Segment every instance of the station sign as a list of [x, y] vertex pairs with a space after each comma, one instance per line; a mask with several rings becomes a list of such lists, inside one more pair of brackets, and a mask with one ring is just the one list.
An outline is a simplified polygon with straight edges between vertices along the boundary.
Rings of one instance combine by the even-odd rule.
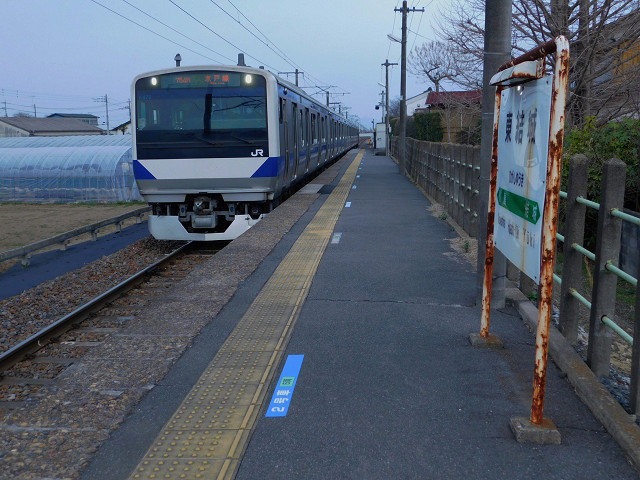
[[498, 132], [498, 165], [494, 233], [495, 246], [520, 270], [536, 282], [540, 282], [542, 219], [546, 188], [552, 89], [552, 77], [548, 76], [515, 87], [505, 88], [501, 93]]

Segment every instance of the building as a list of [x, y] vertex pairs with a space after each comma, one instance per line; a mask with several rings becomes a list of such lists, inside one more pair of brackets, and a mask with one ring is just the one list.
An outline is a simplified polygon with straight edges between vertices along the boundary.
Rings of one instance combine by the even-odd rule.
[[7, 137], [59, 136], [82, 135], [104, 135], [106, 132], [96, 126], [90, 125], [80, 120], [73, 118], [44, 118], [22, 117], [2, 117], [0, 120], [0, 138]]
[[424, 107], [416, 108], [415, 113], [426, 112], [440, 112], [444, 134], [443, 142], [466, 144], [473, 144], [480, 133], [480, 123], [482, 116], [481, 108], [482, 98], [482, 91], [472, 91], [428, 92]]
[[410, 98], [406, 100], [407, 115], [408, 117], [413, 115], [416, 109], [422, 109], [426, 108], [427, 103], [427, 99], [430, 93], [432, 93], [432, 89], [430, 88], [422, 93], [416, 96]]
[[119, 125], [112, 129], [111, 130], [112, 134], [122, 134], [124, 135], [131, 134], [131, 122], [130, 120], [126, 122]]
[[90, 114], [77, 114], [57, 113], [53, 113], [55, 114], [48, 115], [47, 118], [63, 118], [76, 119], [88, 124], [89, 125], [97, 127], [98, 125], [98, 117], [94, 115]]

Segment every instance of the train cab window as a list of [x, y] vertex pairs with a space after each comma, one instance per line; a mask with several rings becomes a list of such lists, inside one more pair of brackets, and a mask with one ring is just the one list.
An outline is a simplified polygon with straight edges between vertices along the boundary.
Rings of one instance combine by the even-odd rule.
[[244, 75], [239, 72], [230, 72], [209, 70], [178, 72], [139, 78], [135, 83], [136, 146], [139, 159], [174, 158], [245, 157], [258, 150], [268, 155], [266, 80], [262, 75]]

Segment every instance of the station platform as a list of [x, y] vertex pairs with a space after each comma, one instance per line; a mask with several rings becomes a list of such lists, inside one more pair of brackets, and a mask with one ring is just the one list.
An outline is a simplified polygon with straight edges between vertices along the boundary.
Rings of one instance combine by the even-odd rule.
[[[340, 171], [330, 183], [314, 183], [320, 194], [239, 288], [163, 380], [142, 401], [99, 450], [82, 479], [150, 478], [323, 479], [571, 479], [638, 478], [619, 446], [578, 397], [562, 372], [549, 361], [544, 416], [552, 419], [561, 434], [561, 445], [518, 444], [510, 428], [510, 418], [530, 415], [535, 339], [513, 307], [492, 311], [491, 330], [503, 340], [503, 349], [473, 348], [468, 336], [480, 329], [480, 307], [475, 305], [475, 267], [449, 245], [457, 235], [450, 225], [432, 213], [430, 201], [406, 178], [400, 175], [393, 160], [368, 148], [349, 152], [335, 167]], [[251, 230], [269, 232], [266, 219]], [[216, 286], [203, 282], [201, 297]], [[279, 207], [270, 216], [283, 215]]]

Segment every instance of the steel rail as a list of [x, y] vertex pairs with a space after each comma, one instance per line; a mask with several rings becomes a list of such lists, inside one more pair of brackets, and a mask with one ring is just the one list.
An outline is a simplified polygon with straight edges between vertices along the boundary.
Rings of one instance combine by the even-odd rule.
[[50, 340], [71, 329], [74, 323], [82, 320], [95, 311], [115, 299], [141, 282], [142, 279], [186, 249], [193, 242], [189, 242], [147, 267], [76, 309], [8, 350], [0, 354], [0, 373], [5, 371], [48, 344]]

